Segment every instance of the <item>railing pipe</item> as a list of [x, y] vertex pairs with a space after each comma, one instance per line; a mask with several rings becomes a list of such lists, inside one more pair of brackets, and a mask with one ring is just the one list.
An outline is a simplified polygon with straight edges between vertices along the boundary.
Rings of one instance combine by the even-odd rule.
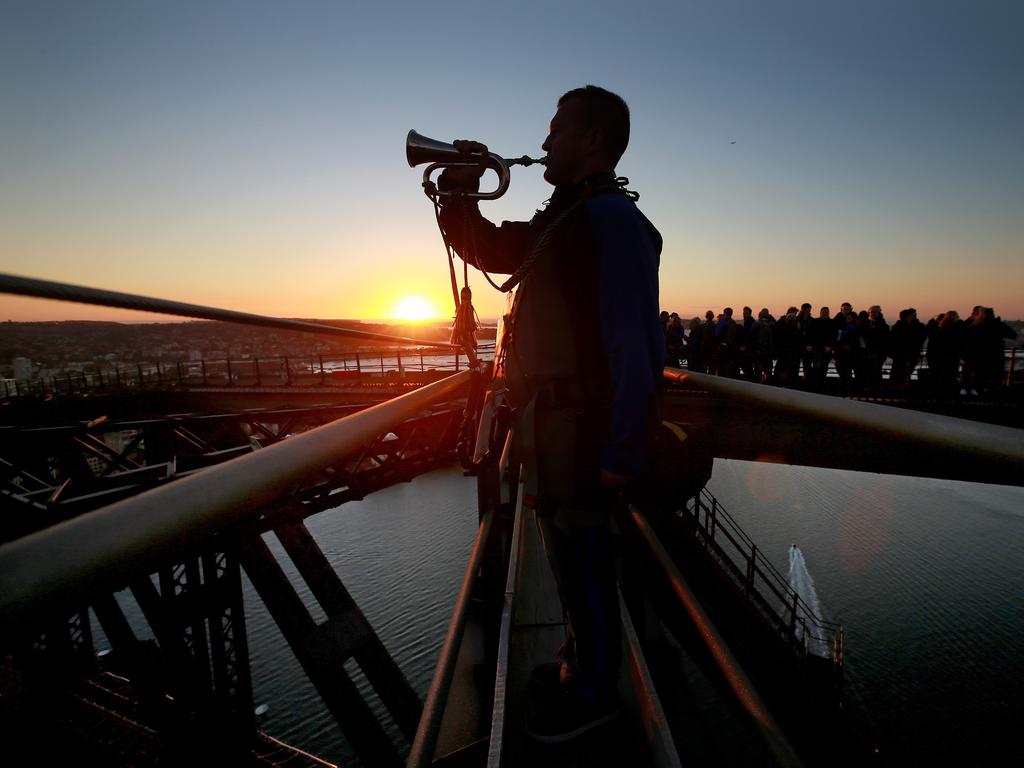
[[92, 590], [114, 589], [142, 573], [148, 573], [168, 556], [181, 554], [207, 542], [212, 534], [251, 515], [255, 511], [289, 493], [295, 484], [361, 446], [427, 406], [450, 395], [469, 382], [471, 373], [467, 371], [246, 455], [225, 462], [74, 519], [0, 546], [0, 626], [8, 627], [17, 622], [86, 600]]
[[493, 512], [487, 512], [481, 521], [442, 649], [424, 705], [423, 711], [406, 764], [408, 768], [424, 768], [431, 765], [437, 741], [465, 627], [473, 591], [473, 584], [481, 565], [492, 526]]
[[1024, 474], [1024, 430], [1011, 428], [947, 416], [775, 387], [711, 375], [665, 368], [664, 379], [683, 384], [773, 411], [815, 420], [820, 424], [871, 432], [882, 438], [899, 441], [910, 446], [937, 450], [956, 457], [958, 461], [1005, 477], [1007, 483], [1020, 484]]
[[[117, 307], [142, 311], [205, 319], [226, 321], [273, 328], [311, 333], [354, 337], [412, 344], [421, 344], [423, 340], [350, 328], [261, 315], [100, 289], [0, 273], [0, 293], [6, 293], [97, 305]], [[435, 344], [449, 348], [458, 348], [457, 344], [439, 341]]]
[[499, 768], [503, 757], [505, 728], [508, 712], [508, 686], [510, 659], [510, 649], [519, 563], [522, 552], [522, 526], [524, 525], [525, 473], [520, 465], [519, 475], [520, 479], [517, 493], [510, 552], [500, 625], [490, 732], [487, 768]]
[[641, 513], [631, 505], [630, 510], [632, 519], [653, 553], [658, 563], [668, 577], [671, 587], [689, 616], [743, 709], [749, 714], [779, 766], [802, 766], [802, 762], [770, 713], [748, 677], [732, 654], [722, 637], [701, 606], [682, 575]]

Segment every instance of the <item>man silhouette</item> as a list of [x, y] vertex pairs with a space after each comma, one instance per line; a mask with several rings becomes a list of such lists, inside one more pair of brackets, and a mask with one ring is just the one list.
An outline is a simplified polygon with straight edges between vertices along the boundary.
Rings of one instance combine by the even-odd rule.
[[[456, 198], [442, 210], [442, 224], [462, 258], [486, 271], [513, 275], [505, 285], [519, 285], [511, 313], [504, 365], [509, 399], [515, 410], [512, 440], [525, 469], [529, 503], [535, 508], [544, 546], [556, 578], [569, 629], [557, 662], [535, 668], [532, 682], [554, 702], [528, 719], [528, 733], [539, 742], [563, 742], [613, 719], [619, 710], [616, 688], [621, 654], [620, 621], [609, 519], [624, 490], [643, 470], [647, 443], [658, 422], [658, 394], [666, 342], [659, 319], [658, 268], [662, 241], [659, 233], [634, 204], [636, 198], [615, 175], [615, 168], [629, 141], [629, 110], [622, 98], [590, 84], [562, 95], [542, 146], [547, 155], [544, 177], [555, 189], [547, 205], [528, 222], [490, 223], [473, 203]], [[482, 167], [448, 167], [437, 182], [442, 190], [478, 189]], [[468, 155], [487, 154], [485, 145], [472, 141], [455, 141], [455, 147]]]

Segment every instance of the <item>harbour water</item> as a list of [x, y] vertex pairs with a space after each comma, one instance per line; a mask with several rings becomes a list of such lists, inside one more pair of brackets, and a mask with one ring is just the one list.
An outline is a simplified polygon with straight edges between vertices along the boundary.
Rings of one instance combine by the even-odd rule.
[[[849, 692], [869, 718], [888, 765], [1003, 765], [1015, 751], [1024, 713], [1020, 691], [1024, 681], [1024, 489], [734, 461], [717, 461], [709, 488], [783, 574], [789, 571], [790, 546], [797, 544], [827, 619], [842, 621], [846, 629]], [[426, 691], [476, 531], [475, 483], [454, 468], [435, 472], [309, 519], [308, 527], [383, 640], [421, 696]], [[245, 585], [256, 702], [269, 706], [260, 723], [272, 735], [336, 763], [358, 765], [255, 593]]]
[[826, 618], [842, 621], [846, 631], [848, 692], [870, 719], [888, 765], [1015, 765], [1024, 713], [1020, 691], [1024, 683], [1024, 488], [733, 461], [717, 461], [709, 488], [779, 568], [786, 566], [789, 547], [795, 542], [803, 553]]

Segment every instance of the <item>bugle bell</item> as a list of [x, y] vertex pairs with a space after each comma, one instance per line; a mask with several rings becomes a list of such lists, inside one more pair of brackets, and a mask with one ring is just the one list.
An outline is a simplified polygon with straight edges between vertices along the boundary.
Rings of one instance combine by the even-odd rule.
[[[415, 167], [424, 163], [429, 163], [423, 174], [423, 185], [428, 196], [461, 196], [474, 199], [491, 200], [499, 198], [507, 191], [510, 180], [509, 168], [513, 165], [527, 166], [536, 163], [544, 163], [546, 159], [535, 159], [525, 156], [515, 159], [507, 160], [494, 153], [467, 154], [456, 149], [454, 145], [429, 138], [410, 130], [407, 137], [406, 148], [407, 161], [410, 167]], [[446, 192], [438, 190], [431, 178], [431, 174], [438, 169], [459, 166], [481, 166], [495, 170], [498, 177], [498, 187], [492, 192], [474, 192], [470, 191]]]

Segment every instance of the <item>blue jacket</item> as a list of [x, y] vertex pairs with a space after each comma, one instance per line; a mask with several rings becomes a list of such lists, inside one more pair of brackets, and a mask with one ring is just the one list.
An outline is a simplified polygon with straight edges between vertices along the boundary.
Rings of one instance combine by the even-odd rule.
[[[499, 227], [482, 217], [474, 204], [465, 208], [465, 220], [457, 207], [450, 206], [442, 213], [442, 223], [461, 257], [488, 272], [513, 274], [540, 242], [545, 243], [519, 285], [512, 315], [512, 331], [506, 363], [506, 381], [512, 398], [523, 404], [549, 388], [577, 394], [602, 419], [600, 467], [615, 474], [636, 475], [643, 471], [645, 446], [657, 422], [657, 400], [664, 363], [664, 336], [659, 319], [658, 272], [663, 238], [631, 199], [606, 176], [571, 188], [557, 187], [548, 205], [529, 222], [503, 222]], [[468, 229], [477, 249], [474, 254], [463, 233]]]

